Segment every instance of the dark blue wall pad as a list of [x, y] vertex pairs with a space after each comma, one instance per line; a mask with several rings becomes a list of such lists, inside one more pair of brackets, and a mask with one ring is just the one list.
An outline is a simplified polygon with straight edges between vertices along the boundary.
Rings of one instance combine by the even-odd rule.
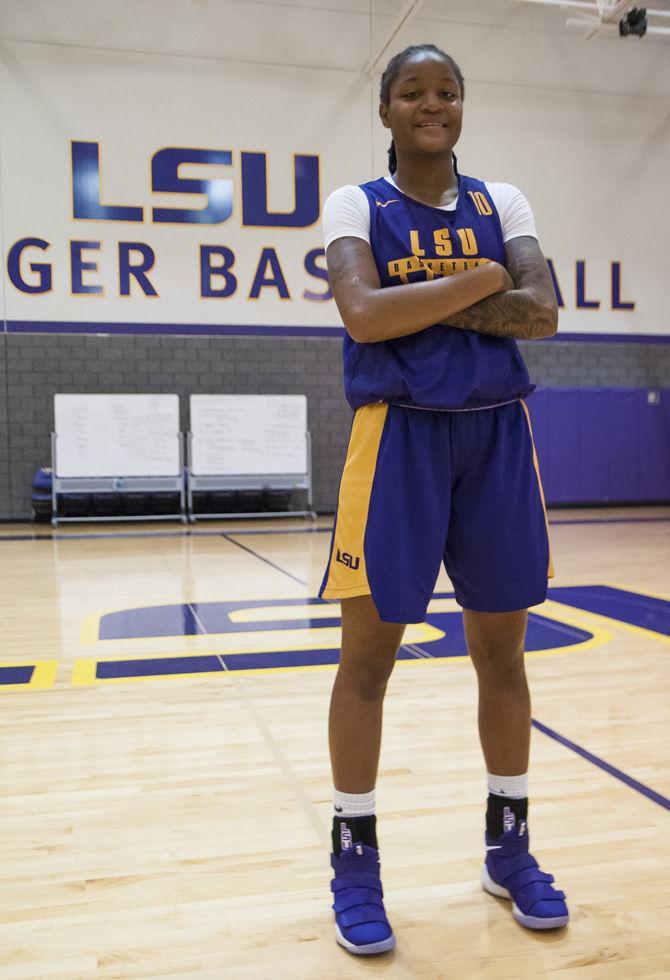
[[538, 387], [528, 402], [546, 500], [549, 505], [589, 503], [670, 502], [670, 389]]

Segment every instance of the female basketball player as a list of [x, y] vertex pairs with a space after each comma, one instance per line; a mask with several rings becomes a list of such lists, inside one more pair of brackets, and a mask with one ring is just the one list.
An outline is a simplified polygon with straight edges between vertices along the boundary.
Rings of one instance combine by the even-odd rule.
[[388, 177], [335, 191], [325, 204], [324, 223], [330, 284], [345, 326], [344, 367], [346, 393], [355, 415], [340, 491], [330, 559], [320, 594], [342, 602], [342, 652], [330, 704], [329, 737], [335, 788], [332, 868], [337, 941], [353, 954], [370, 954], [392, 949], [395, 940], [384, 911], [375, 825], [375, 786], [380, 746], [383, 699], [406, 623], [423, 622], [442, 560], [463, 610], [465, 633], [479, 683], [479, 732], [489, 780], [482, 886], [490, 893], [512, 899], [515, 919], [531, 929], [562, 927], [569, 920], [565, 900], [528, 851], [527, 815], [530, 703], [523, 658], [528, 607], [545, 600], [549, 565], [547, 526], [524, 397], [534, 390], [514, 339], [549, 337], [557, 330], [557, 306], [549, 272], [537, 240], [532, 213], [523, 195], [511, 185], [484, 182], [458, 174], [453, 150], [461, 130], [464, 90], [462, 74], [453, 59], [431, 44], [408, 48], [392, 59], [381, 80], [380, 118], [392, 135]]

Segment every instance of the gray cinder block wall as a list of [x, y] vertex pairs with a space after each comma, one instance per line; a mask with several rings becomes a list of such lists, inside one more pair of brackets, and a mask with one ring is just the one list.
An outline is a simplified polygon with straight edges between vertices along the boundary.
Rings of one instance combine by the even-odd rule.
[[[50, 433], [53, 427], [53, 395], [60, 392], [107, 393], [178, 393], [182, 408], [182, 429], [186, 431], [188, 395], [200, 393], [305, 393], [308, 399], [308, 420], [312, 435], [315, 508], [321, 512], [333, 512], [352, 416], [343, 396], [341, 373], [341, 340], [334, 338], [98, 336], [1, 334], [0, 339], [0, 519], [26, 519], [31, 516], [30, 487], [35, 467], [50, 463]], [[551, 341], [520, 344], [534, 381], [544, 385], [664, 387], [670, 385], [670, 344], [599, 343]]]

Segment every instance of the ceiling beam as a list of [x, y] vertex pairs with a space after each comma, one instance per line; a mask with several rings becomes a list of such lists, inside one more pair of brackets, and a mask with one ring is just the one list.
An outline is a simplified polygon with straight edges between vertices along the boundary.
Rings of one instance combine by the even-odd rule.
[[407, 26], [411, 20], [415, 17], [419, 10], [424, 4], [426, 0], [405, 0], [401, 9], [389, 33], [386, 38], [376, 49], [376, 53], [370, 55], [370, 58], [364, 69], [365, 73], [371, 78], [378, 71], [380, 64], [385, 57], [389, 48], [401, 30]]
[[[622, 16], [632, 7], [636, 5], [637, 0], [581, 0], [516, 0], [516, 2], [531, 3], [537, 6], [556, 6], [570, 10], [575, 10], [578, 16], [568, 18], [566, 22], [568, 27], [577, 27], [586, 31], [583, 39], [588, 40], [596, 36], [618, 33], [618, 23]], [[648, 34], [670, 36], [670, 28], [650, 26], [646, 29]], [[670, 11], [662, 10], [646, 9], [647, 17], [670, 17]]]

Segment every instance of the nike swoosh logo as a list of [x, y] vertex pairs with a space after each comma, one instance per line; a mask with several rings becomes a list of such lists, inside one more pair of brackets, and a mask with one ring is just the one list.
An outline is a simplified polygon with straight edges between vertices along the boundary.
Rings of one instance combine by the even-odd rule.
[[341, 807], [335, 806], [334, 808], [336, 812], [341, 813], [343, 808]]
[[501, 849], [503, 845], [493, 845], [491, 846], [486, 846], [486, 850], [488, 851], [496, 849]]
[[385, 207], [392, 203], [399, 203], [399, 199], [393, 199], [383, 203], [378, 200], [374, 201], [378, 207], [386, 208]]

